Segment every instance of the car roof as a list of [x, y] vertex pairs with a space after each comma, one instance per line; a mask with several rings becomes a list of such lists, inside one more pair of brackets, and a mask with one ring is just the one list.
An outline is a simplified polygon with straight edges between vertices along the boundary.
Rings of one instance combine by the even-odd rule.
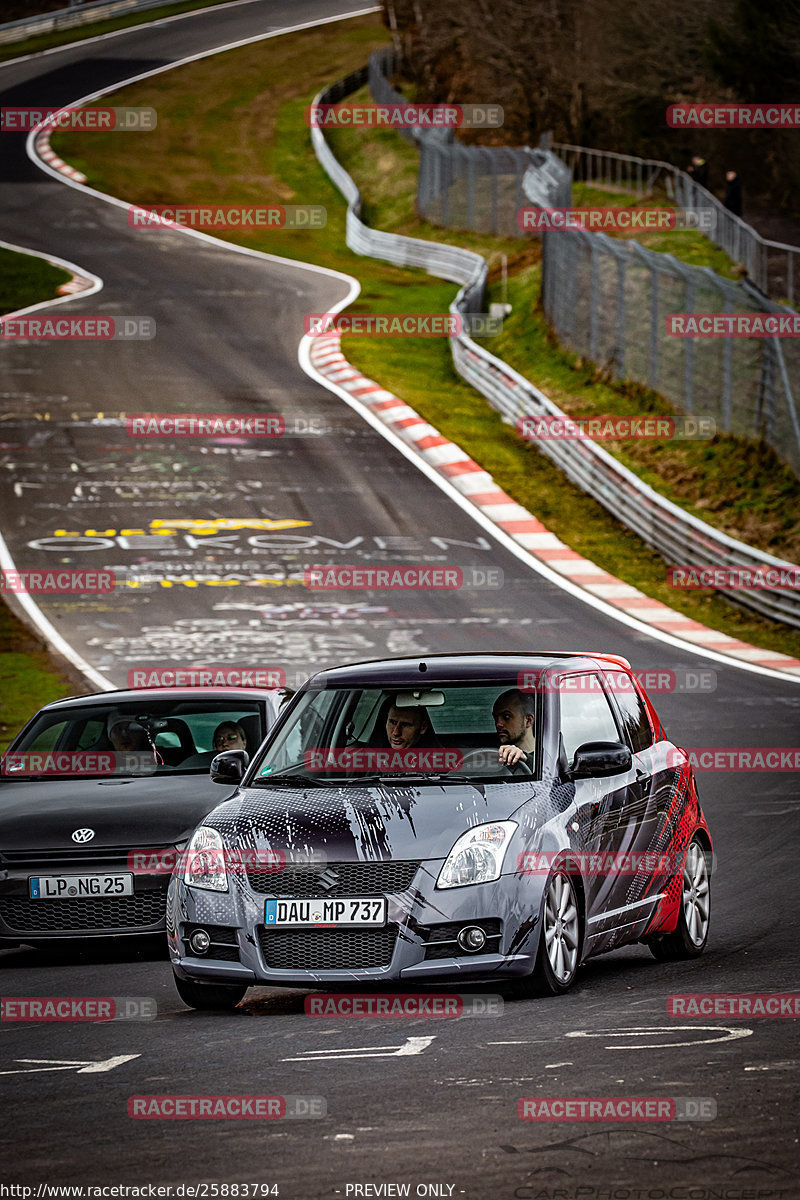
[[527, 671], [559, 667], [572, 669], [614, 666], [630, 671], [630, 663], [622, 656], [603, 653], [576, 651], [544, 651], [528, 653], [465, 653], [422, 655], [366, 661], [328, 669], [313, 675], [305, 685], [305, 689], [333, 686], [380, 684], [421, 686], [435, 683], [494, 680]]
[[241, 687], [212, 688], [198, 687], [181, 687], [171, 688], [121, 689], [63, 698], [48, 704], [41, 711], [48, 711], [58, 708], [77, 708], [105, 703], [112, 704], [131, 702], [160, 701], [167, 700], [180, 701], [197, 699], [242, 701], [265, 700], [274, 704], [280, 689], [261, 689]]

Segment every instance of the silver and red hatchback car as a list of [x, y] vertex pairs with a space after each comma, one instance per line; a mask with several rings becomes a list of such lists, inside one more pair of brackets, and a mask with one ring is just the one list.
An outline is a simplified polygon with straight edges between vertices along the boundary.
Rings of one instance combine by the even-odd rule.
[[167, 932], [178, 992], [188, 1005], [201, 1008], [233, 1007], [250, 985], [433, 984], [502, 981], [521, 991], [565, 992], [583, 960], [629, 943], [645, 942], [659, 959], [700, 955], [709, 932], [711, 843], [687, 754], [671, 743], [626, 660], [614, 655], [566, 652], [537, 654], [459, 654], [367, 662], [330, 669], [313, 676], [291, 700], [252, 762], [236, 750], [219, 755], [211, 767], [212, 780], [239, 787], [234, 795], [206, 816], [190, 841], [184, 867], [173, 875], [168, 896]]

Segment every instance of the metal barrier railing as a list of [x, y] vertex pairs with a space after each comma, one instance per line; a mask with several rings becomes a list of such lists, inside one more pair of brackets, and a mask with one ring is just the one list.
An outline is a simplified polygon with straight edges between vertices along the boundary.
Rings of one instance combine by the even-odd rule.
[[[661, 496], [591, 439], [575, 441], [542, 440], [536, 447], [562, 469], [569, 479], [595, 499], [673, 565], [761, 569], [774, 567], [792, 570], [794, 565], [732, 538], [696, 518]], [[360, 220], [361, 198], [357, 185], [333, 155], [321, 128], [311, 128], [312, 143], [319, 162], [347, 200], [346, 241], [352, 251], [403, 266], [415, 267], [462, 285], [449, 311], [463, 315], [481, 311], [485, 300], [487, 264], [480, 255], [464, 249], [371, 229]], [[460, 376], [482, 393], [510, 424], [526, 416], [546, 415], [563, 418], [565, 414], [533, 384], [464, 333], [449, 338], [454, 365]], [[736, 602], [770, 618], [800, 628], [800, 593], [719, 589]], [[366, 67], [318, 93], [313, 104], [333, 103], [363, 86], [369, 74]]]

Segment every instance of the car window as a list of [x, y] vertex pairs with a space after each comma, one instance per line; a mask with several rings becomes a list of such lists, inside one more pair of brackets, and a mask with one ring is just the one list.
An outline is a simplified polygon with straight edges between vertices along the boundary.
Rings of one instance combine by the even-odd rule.
[[[493, 715], [494, 704], [503, 693], [516, 692], [516, 700], [533, 716], [540, 700], [536, 695], [517, 692], [515, 679], [491, 683], [432, 686], [414, 691], [395, 687], [334, 687], [303, 693], [285, 723], [267, 743], [250, 777], [256, 786], [271, 776], [300, 771], [333, 777], [348, 774], [403, 771], [429, 773], [463, 771], [485, 778], [495, 776], [508, 777], [509, 771], [501, 765], [497, 752], [500, 746]], [[353, 752], [398, 749], [388, 733], [390, 723], [412, 726], [411, 740], [398, 747], [408, 760], [387, 765], [379, 755]], [[532, 744], [527, 747], [528, 774], [536, 772], [535, 725]], [[448, 751], [448, 756], [420, 759], [406, 751]], [[415, 721], [420, 728], [419, 735], [414, 734]], [[528, 719], [523, 715], [522, 733]]]
[[651, 746], [653, 742], [653, 736], [645, 704], [632, 684], [630, 692], [618, 685], [614, 692], [615, 698], [621, 714], [624, 736], [634, 753], [645, 749]]
[[620, 736], [614, 716], [597, 675], [593, 674], [565, 676], [559, 692], [560, 710], [560, 731], [567, 760], [571, 762], [577, 749], [584, 743], [592, 741], [619, 741]]
[[[229, 701], [200, 696], [196, 699], [153, 700], [144, 692], [137, 700], [71, 707], [68, 712], [56, 709], [39, 713], [14, 747], [15, 760], [4, 773], [21, 776], [26, 773], [81, 776], [102, 773], [141, 774], [208, 770], [208, 755], [214, 752], [213, 741], [214, 732], [220, 724], [237, 725], [244, 734], [246, 747], [251, 757], [258, 750], [265, 733], [262, 705], [256, 701]], [[41, 757], [51, 751], [73, 756], [57, 760], [65, 765], [63, 771]], [[117, 726], [126, 729], [132, 741], [113, 744], [112, 733]], [[25, 754], [40, 756], [26, 759]]]

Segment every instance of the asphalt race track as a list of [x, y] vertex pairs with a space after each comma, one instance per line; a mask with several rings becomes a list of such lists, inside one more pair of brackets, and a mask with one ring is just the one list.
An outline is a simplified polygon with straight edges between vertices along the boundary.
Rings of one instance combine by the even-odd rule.
[[[116, 687], [137, 667], [209, 663], [284, 670], [290, 683], [334, 662], [450, 650], [598, 649], [626, 654], [636, 669], [715, 670], [716, 690], [653, 697], [674, 742], [687, 747], [791, 747], [800, 744], [800, 685], [725, 666], [629, 630], [549, 583], [495, 541], [351, 409], [304, 374], [296, 359], [304, 314], [327, 310], [348, 292], [345, 281], [166, 231], [137, 235], [121, 210], [43, 175], [25, 156], [25, 134], [0, 134], [5, 164], [0, 239], [64, 257], [103, 279], [103, 291], [60, 308], [62, 313], [154, 316], [159, 334], [151, 341], [5, 345], [0, 496], [4, 535], [17, 566], [103, 568], [152, 582], [99, 597], [41, 597], [42, 611], [75, 650]], [[157, 1019], [106, 1023], [2, 1023], [3, 1179], [12, 1184], [140, 1185], [182, 1185], [244, 1184], [277, 1185], [283, 1198], [400, 1195], [379, 1185], [410, 1185], [409, 1196], [713, 1200], [800, 1196], [796, 1024], [791, 1020], [715, 1018], [682, 1022], [666, 1016], [666, 997], [677, 992], [790, 992], [798, 990], [798, 787], [793, 773], [700, 774], [700, 793], [716, 844], [712, 930], [706, 955], [692, 964], [656, 964], [644, 947], [624, 950], [590, 963], [567, 998], [507, 1003], [499, 1017], [352, 1021], [307, 1019], [301, 991], [252, 990], [243, 1009], [227, 1017], [190, 1012], [178, 1001], [162, 946], [121, 944], [49, 955], [29, 950], [0, 951], [3, 996], [122, 996], [155, 998]], [[208, 48], [355, 9], [356, 5], [311, 0], [256, 0], [0, 67], [3, 106], [63, 105], [92, 90]], [[713, 1098], [716, 1120], [664, 1124], [523, 1123], [516, 1115], [519, 1097], [624, 1095]], [[127, 1116], [127, 1098], [150, 1093], [295, 1095], [325, 1099], [327, 1118], [274, 1121], [135, 1121]], [[329, 598], [291, 583], [308, 566], [327, 563], [456, 565], [472, 573], [475, 586], [455, 592], [394, 592], [379, 600]], [[128, 438], [120, 412], [281, 413], [288, 433], [276, 441], [144, 442]], [[221, 588], [206, 581], [239, 575], [242, 582]], [[253, 576], [272, 578], [274, 587], [247, 587]], [[481, 585], [490, 566], [503, 586]]]

